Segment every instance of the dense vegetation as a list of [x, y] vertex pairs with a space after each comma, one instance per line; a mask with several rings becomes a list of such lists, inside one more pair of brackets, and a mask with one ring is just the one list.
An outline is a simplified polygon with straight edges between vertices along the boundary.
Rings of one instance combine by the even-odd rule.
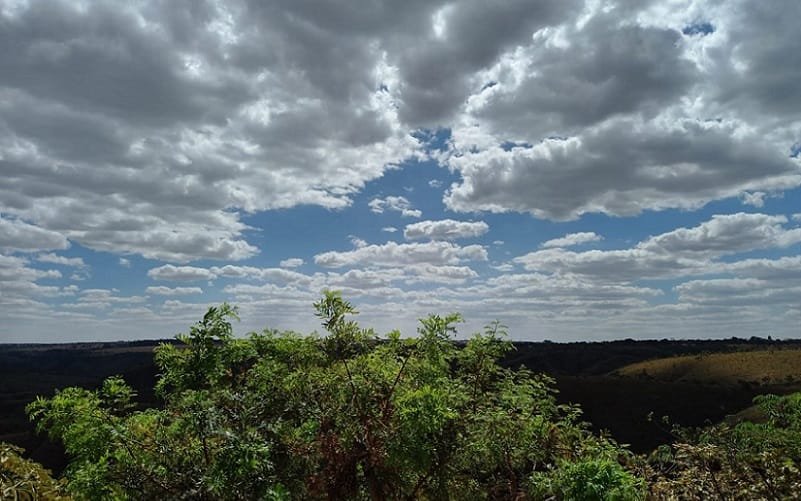
[[[212, 309], [181, 339], [183, 346], [164, 344], [155, 351], [160, 376], [155, 389], [164, 402], [160, 409], [136, 410], [134, 390], [119, 377], [109, 378], [96, 390], [71, 387], [34, 402], [27, 409], [39, 428], [62, 442], [71, 458], [64, 485], [43, 475], [40, 481], [55, 493], [64, 488], [77, 499], [642, 499], [648, 497], [660, 499], [788, 499], [801, 488], [798, 465], [801, 454], [801, 396], [760, 398], [767, 419], [761, 424], [720, 425], [703, 430], [676, 430], [678, 442], [647, 457], [636, 456], [610, 439], [590, 433], [577, 407], [556, 404], [552, 379], [526, 371], [503, 368], [497, 362], [512, 348], [501, 325], [494, 322], [460, 349], [451, 340], [460, 315], [432, 316], [421, 320], [418, 337], [404, 340], [397, 331], [381, 339], [349, 318], [355, 309], [337, 293], [328, 292], [315, 306], [328, 335], [321, 336], [269, 331], [234, 340], [230, 321], [237, 313], [228, 304]], [[3, 462], [3, 489], [8, 470]]]

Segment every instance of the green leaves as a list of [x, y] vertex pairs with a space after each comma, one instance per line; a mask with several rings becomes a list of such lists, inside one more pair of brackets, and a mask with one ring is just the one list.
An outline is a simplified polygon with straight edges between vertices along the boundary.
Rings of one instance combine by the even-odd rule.
[[533, 498], [537, 499], [552, 498], [568, 500], [597, 501], [625, 501], [645, 499], [645, 487], [644, 482], [625, 470], [618, 462], [608, 458], [588, 458], [573, 462], [561, 462], [558, 469], [549, 474], [535, 473], [531, 479], [532, 486], [530, 492]]
[[7, 500], [28, 500], [45, 499], [55, 501], [65, 501], [71, 498], [66, 495], [65, 482], [52, 478], [49, 471], [44, 469], [38, 464], [22, 457], [23, 449], [1, 442], [0, 443], [0, 499]]
[[762, 422], [741, 422], [732, 426], [724, 423], [708, 427], [699, 433], [692, 430], [680, 430], [679, 441], [669, 450], [663, 450], [651, 456], [649, 467], [654, 468], [649, 487], [654, 494], [664, 496], [668, 493], [681, 497], [736, 499], [796, 499], [801, 491], [801, 411], [801, 393], [786, 396], [766, 395], [757, 397], [755, 401], [764, 415]]
[[162, 344], [155, 351], [156, 364], [162, 372], [155, 391], [165, 399], [172, 393], [178, 393], [183, 390], [208, 388], [225, 375], [229, 367], [224, 367], [222, 357], [238, 345], [232, 341], [232, 325], [228, 319], [238, 319], [236, 308], [224, 303], [220, 307], [210, 307], [203, 319], [191, 327], [188, 335], [180, 334], [175, 337], [185, 346], [180, 347], [170, 344]]
[[[460, 314], [434, 315], [421, 319], [417, 338], [404, 339], [397, 330], [382, 340], [350, 318], [357, 310], [337, 292], [326, 291], [314, 307], [327, 333], [324, 338], [269, 330], [234, 340], [230, 320], [236, 318], [236, 309], [226, 304], [213, 308], [175, 344], [162, 344], [154, 354], [161, 373], [156, 387], [165, 407], [137, 412], [133, 403], [136, 394], [119, 378], [109, 378], [96, 392], [73, 387], [31, 404], [29, 411], [37, 426], [63, 441], [72, 458], [68, 473], [70, 493], [86, 498], [139, 499], [145, 498], [188, 499], [523, 499], [532, 492], [532, 478], [552, 496], [575, 492], [568, 473], [575, 470], [594, 485], [623, 490], [630, 479], [614, 458], [623, 451], [604, 439], [592, 435], [577, 419], [578, 409], [556, 404], [551, 378], [502, 368], [498, 362], [512, 347], [501, 324], [495, 321], [460, 348], [453, 341]], [[590, 462], [600, 454], [605, 463]]]

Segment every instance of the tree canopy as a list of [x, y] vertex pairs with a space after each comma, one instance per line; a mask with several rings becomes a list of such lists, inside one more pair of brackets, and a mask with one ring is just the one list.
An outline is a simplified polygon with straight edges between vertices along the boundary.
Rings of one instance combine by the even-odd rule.
[[734, 499], [785, 499], [799, 490], [801, 398], [765, 396], [760, 401], [770, 419], [761, 424], [747, 423], [695, 432], [685, 431], [678, 443], [646, 457], [636, 456], [609, 438], [592, 433], [577, 406], [557, 404], [553, 379], [526, 370], [503, 368], [498, 361], [513, 348], [501, 323], [494, 322], [459, 346], [452, 341], [461, 315], [431, 315], [420, 320], [417, 337], [404, 338], [397, 330], [381, 337], [352, 319], [357, 310], [338, 293], [328, 291], [313, 305], [325, 331], [323, 335], [268, 330], [234, 338], [231, 321], [237, 318], [237, 309], [227, 304], [214, 307], [175, 344], [161, 344], [154, 353], [159, 375], [155, 390], [164, 404], [159, 408], [137, 409], [135, 391], [120, 377], [110, 377], [98, 389], [68, 388], [29, 404], [28, 411], [38, 428], [63, 443], [71, 459], [63, 483], [42, 477], [59, 494], [65, 490], [77, 499], [275, 499], [516, 499], [597, 500], [680, 499], [699, 497]]

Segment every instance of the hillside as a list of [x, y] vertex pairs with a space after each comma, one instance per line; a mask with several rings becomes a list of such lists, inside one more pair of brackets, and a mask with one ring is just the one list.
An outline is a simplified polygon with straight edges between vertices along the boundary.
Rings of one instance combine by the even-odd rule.
[[794, 348], [784, 349], [763, 349], [724, 353], [704, 353], [693, 355], [686, 355], [643, 361], [627, 365], [614, 371], [616, 375], [628, 377], [643, 377], [664, 382], [698, 382], [720, 384], [792, 384], [801, 382], [801, 349]]

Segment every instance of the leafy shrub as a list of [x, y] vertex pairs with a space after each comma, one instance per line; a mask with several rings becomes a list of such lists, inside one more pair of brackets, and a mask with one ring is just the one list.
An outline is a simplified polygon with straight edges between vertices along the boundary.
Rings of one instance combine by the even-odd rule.
[[7, 500], [34, 500], [43, 499], [56, 501], [69, 499], [65, 491], [63, 482], [52, 478], [50, 472], [37, 463], [21, 457], [22, 449], [6, 443], [0, 442], [0, 499]]
[[532, 496], [538, 499], [545, 499], [619, 501], [644, 499], [644, 483], [623, 468], [619, 463], [608, 458], [600, 459], [587, 459], [562, 464], [560, 468], [549, 474], [536, 472], [533, 477]]
[[766, 417], [765, 422], [757, 423], [746, 421], [733, 426], [721, 424], [698, 430], [676, 430], [679, 440], [671, 447], [664, 447], [650, 457], [650, 489], [653, 496], [659, 499], [765, 499], [772, 500], [801, 499], [801, 392], [787, 396], [765, 395], [756, 397], [755, 402]]
[[640, 483], [620, 466], [619, 458], [631, 458], [629, 453], [610, 441], [589, 432], [577, 407], [556, 404], [552, 379], [526, 371], [503, 369], [496, 362], [513, 347], [506, 339], [504, 327], [495, 322], [459, 350], [452, 341], [459, 314], [422, 318], [417, 339], [404, 339], [394, 331], [383, 340], [348, 317], [356, 310], [337, 293], [328, 292], [314, 305], [327, 333], [324, 337], [268, 330], [245, 339], [233, 339], [230, 320], [236, 316], [235, 309], [225, 304], [210, 311], [181, 339], [183, 346], [161, 345], [154, 356], [161, 373], [156, 388], [164, 403], [163, 409], [134, 410], [134, 391], [119, 378], [109, 378], [98, 391], [69, 388], [30, 404], [28, 411], [40, 429], [63, 441], [71, 459], [66, 475], [70, 492], [81, 499], [522, 499], [554, 496], [560, 499], [638, 499], [642, 490]]

